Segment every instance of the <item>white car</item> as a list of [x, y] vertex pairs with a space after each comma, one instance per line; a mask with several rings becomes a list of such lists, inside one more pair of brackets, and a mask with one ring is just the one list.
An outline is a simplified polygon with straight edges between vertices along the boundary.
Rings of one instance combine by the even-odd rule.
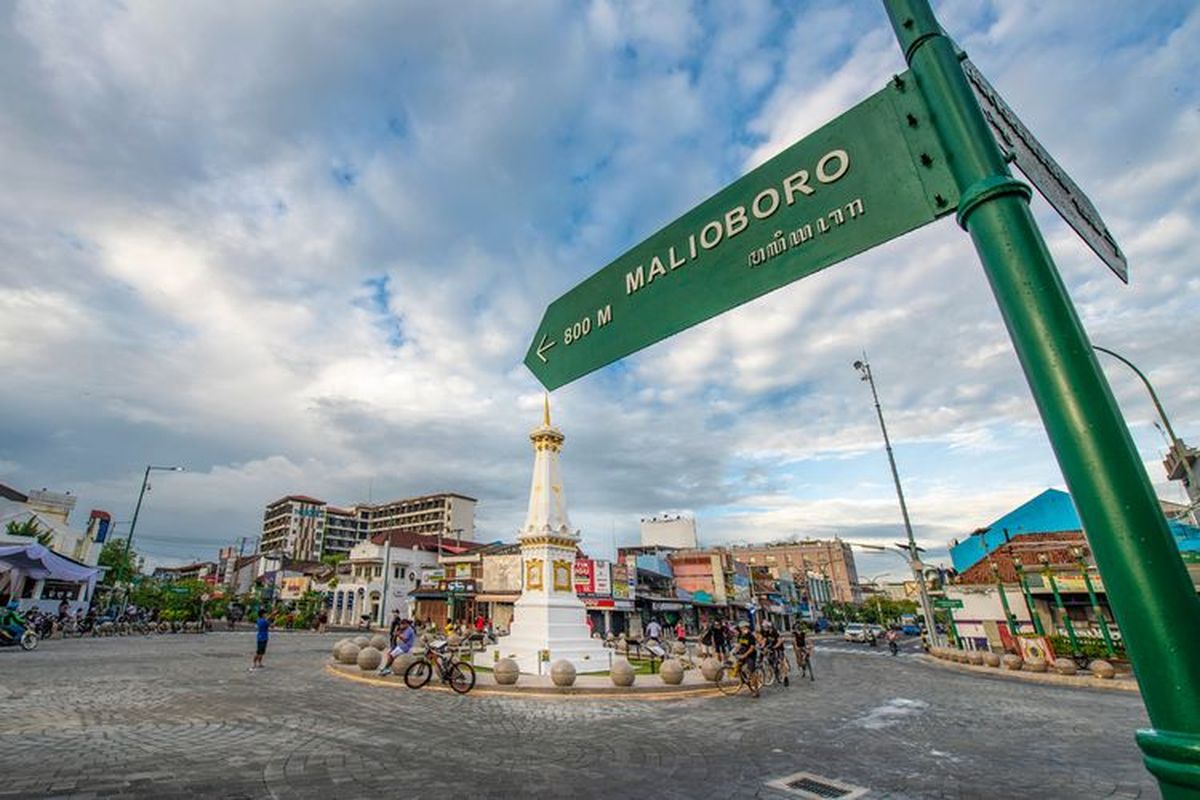
[[861, 623], [850, 623], [845, 626], [843, 637], [846, 642], [857, 642], [861, 643], [866, 641], [866, 627]]

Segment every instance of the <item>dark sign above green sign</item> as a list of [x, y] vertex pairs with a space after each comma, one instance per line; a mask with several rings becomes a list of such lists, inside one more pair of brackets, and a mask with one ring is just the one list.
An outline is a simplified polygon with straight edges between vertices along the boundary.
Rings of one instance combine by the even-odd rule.
[[937, 219], [955, 209], [959, 198], [920, 95], [906, 74], [895, 78], [887, 87], [733, 183], [636, 246], [552, 303], [545, 313], [524, 362], [547, 389], [553, 389], [714, 316]]

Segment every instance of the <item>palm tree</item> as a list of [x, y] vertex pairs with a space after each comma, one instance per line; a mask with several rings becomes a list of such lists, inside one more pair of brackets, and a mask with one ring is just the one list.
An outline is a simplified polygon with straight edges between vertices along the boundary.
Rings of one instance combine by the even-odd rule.
[[9, 536], [34, 538], [44, 546], [49, 546], [54, 537], [53, 530], [43, 530], [34, 516], [21, 522], [12, 519], [7, 523], [6, 532]]

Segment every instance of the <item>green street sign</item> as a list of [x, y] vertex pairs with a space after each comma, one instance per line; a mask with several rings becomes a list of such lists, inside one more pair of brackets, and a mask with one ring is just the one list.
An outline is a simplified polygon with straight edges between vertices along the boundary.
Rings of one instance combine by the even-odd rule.
[[905, 72], [883, 89], [714, 195], [621, 256], [552, 303], [544, 314], [524, 362], [547, 389], [555, 389], [618, 359], [755, 298], [917, 228], [955, 210], [960, 198], [920, 93]]
[[943, 598], [935, 598], [933, 602], [934, 608], [945, 609], [960, 609], [964, 608], [964, 603], [961, 599]]

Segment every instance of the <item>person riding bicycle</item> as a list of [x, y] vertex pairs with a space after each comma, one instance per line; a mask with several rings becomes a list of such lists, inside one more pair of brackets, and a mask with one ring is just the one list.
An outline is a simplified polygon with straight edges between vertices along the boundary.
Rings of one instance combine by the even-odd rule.
[[785, 687], [789, 685], [788, 676], [780, 673], [784, 657], [784, 643], [778, 631], [770, 620], [765, 620], [762, 626], [763, 643], [768, 664], [775, 672], [777, 678], [782, 677], [782, 681]]
[[[738, 666], [739, 671], [742, 676], [748, 676], [753, 673], [757, 666], [757, 644], [755, 636], [751, 631], [749, 622], [744, 620], [738, 623], [738, 634], [735, 641], [733, 654]], [[759, 692], [755, 684], [751, 683], [751, 692], [753, 697], [759, 697]]]

